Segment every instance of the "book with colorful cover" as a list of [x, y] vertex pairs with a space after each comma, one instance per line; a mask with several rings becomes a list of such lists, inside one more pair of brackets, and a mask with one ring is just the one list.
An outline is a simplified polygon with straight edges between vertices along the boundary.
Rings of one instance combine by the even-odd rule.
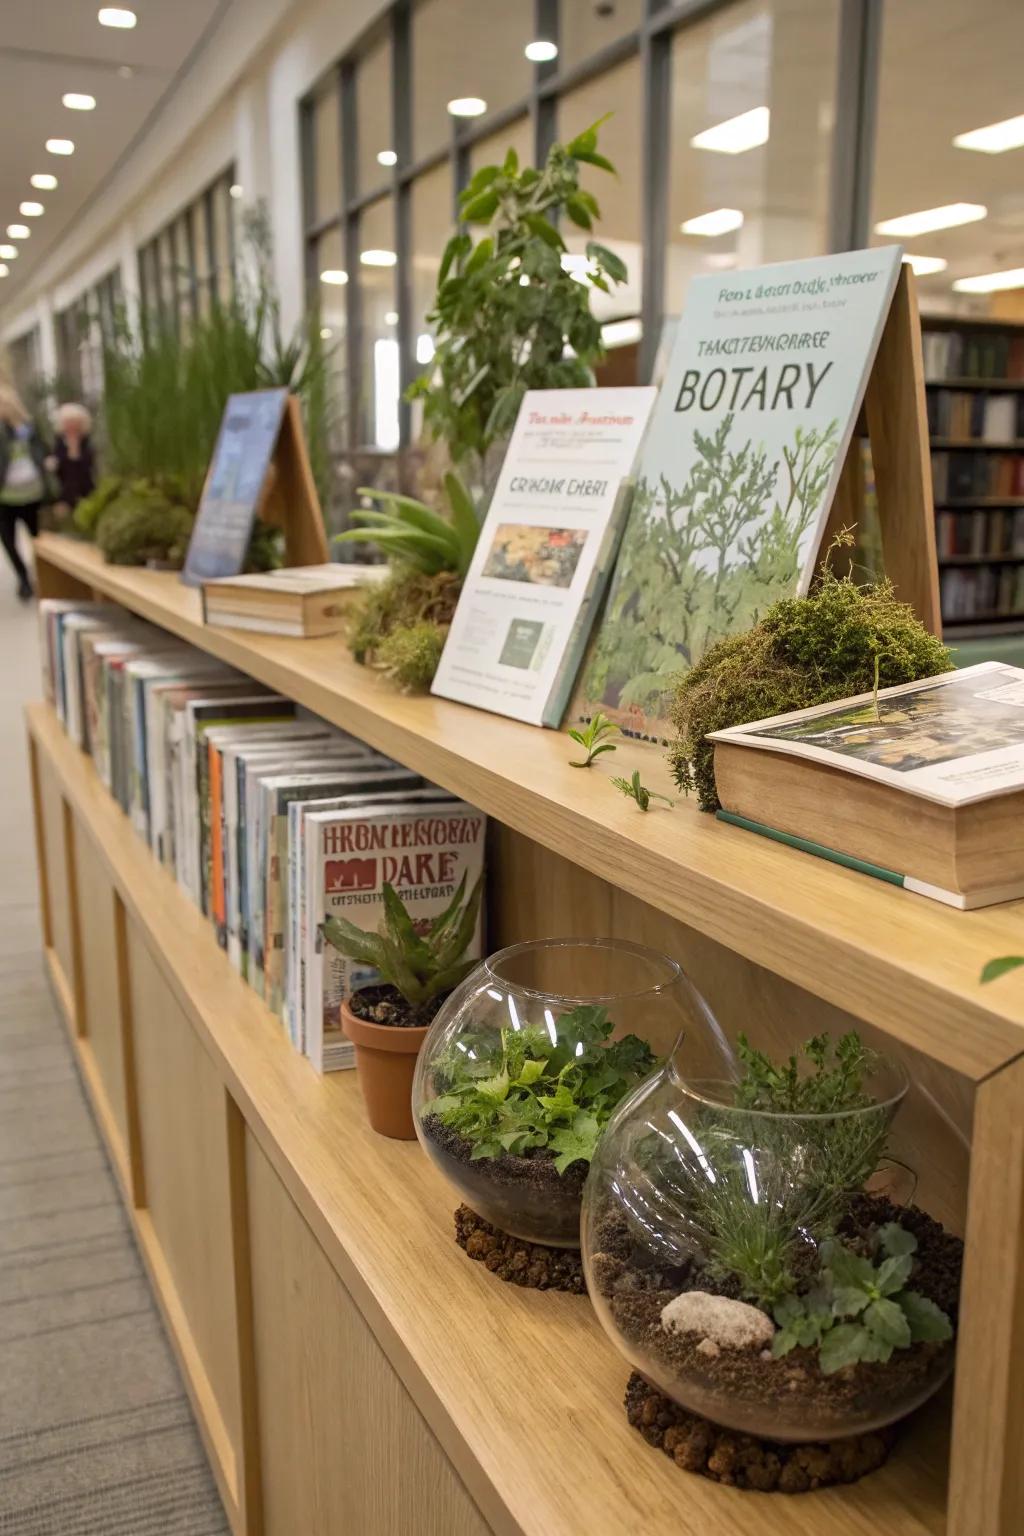
[[[352, 1048], [340, 1026], [340, 1006], [358, 986], [374, 982], [376, 973], [343, 955], [323, 940], [322, 925], [330, 917], [340, 915], [366, 931], [377, 930], [383, 913], [383, 884], [393, 885], [416, 926], [423, 932], [449, 905], [463, 878], [468, 893], [483, 872], [486, 817], [464, 801], [442, 800], [405, 806], [356, 807], [306, 816], [304, 860], [311, 885], [307, 933], [305, 1053], [319, 1072], [352, 1066]], [[473, 959], [482, 953], [482, 917], [466, 956]]]

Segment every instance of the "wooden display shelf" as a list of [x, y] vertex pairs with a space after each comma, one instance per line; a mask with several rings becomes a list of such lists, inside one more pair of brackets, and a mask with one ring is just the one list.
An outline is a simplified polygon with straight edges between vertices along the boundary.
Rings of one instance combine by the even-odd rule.
[[946, 388], [960, 390], [974, 389], [994, 392], [1024, 390], [1024, 379], [982, 379], [970, 377], [952, 377], [954, 378], [936, 379], [928, 378], [924, 380], [926, 388]]
[[608, 775], [639, 768], [650, 787], [675, 795], [660, 748], [629, 740], [587, 772], [568, 766], [575, 749], [562, 734], [502, 719], [448, 701], [401, 696], [382, 677], [353, 663], [340, 637], [298, 641], [204, 626], [198, 596], [171, 574], [107, 566], [94, 547], [46, 534], [35, 542], [40, 595], [102, 594], [237, 667], [473, 803], [505, 825], [760, 966], [884, 1031], [976, 1083], [1024, 1052], [1024, 988], [980, 986], [985, 960], [1020, 949], [1024, 901], [965, 914], [719, 823], [682, 798], [673, 809], [643, 813], [609, 786]]
[[[859, 1484], [794, 1499], [736, 1492], [681, 1473], [628, 1427], [621, 1404], [629, 1367], [605, 1338], [586, 1298], [525, 1291], [504, 1285], [466, 1258], [451, 1238], [454, 1195], [415, 1144], [392, 1142], [369, 1131], [354, 1072], [318, 1077], [290, 1045], [278, 1021], [234, 971], [203, 918], [145, 847], [46, 704], [27, 709], [37, 795], [44, 774], [53, 774], [74, 827], [69, 844], [81, 866], [85, 847], [100, 858], [123, 909], [119, 927], [135, 926], [151, 960], [142, 993], [162, 1032], [169, 1024], [157, 990], [166, 987], [193, 1027], [243, 1126], [287, 1192], [487, 1524], [449, 1524], [431, 1505], [431, 1487], [416, 1488], [415, 1513], [399, 1525], [349, 1525], [345, 1510], [321, 1511], [314, 1531], [359, 1531], [361, 1536], [623, 1536], [771, 1536], [938, 1536], [946, 1530], [947, 1410], [940, 1400], [916, 1419], [889, 1465]], [[255, 1421], [240, 1432], [240, 1451], [232, 1468], [226, 1411], [203, 1367], [196, 1322], [178, 1293], [186, 1279], [162, 1245], [156, 1173], [141, 1152], [150, 1150], [145, 1114], [127, 1139], [122, 1138], [97, 1068], [97, 1019], [83, 1030], [80, 1010], [89, 964], [78, 917], [70, 919], [70, 962], [61, 958], [55, 903], [43, 877], [49, 963], [74, 1044], [132, 1209], [136, 1229], [181, 1358], [237, 1533], [261, 1530], [261, 1505], [275, 1502], [259, 1475], [261, 1438]], [[260, 1215], [233, 1210], [239, 1292], [248, 1297], [272, 1283], [248, 1234]], [[260, 1329], [252, 1339], [251, 1301], [240, 1318], [239, 1368], [260, 1377]], [[358, 1451], [339, 1435], [334, 1450], [343, 1489]], [[392, 1476], [400, 1473], [408, 1444], [398, 1435], [387, 1448]], [[313, 1352], [303, 1363], [303, 1394], [314, 1391], [318, 1361]], [[287, 1454], [307, 1459], [300, 1421], [291, 1432]], [[325, 1350], [336, 1322], [327, 1310], [315, 1320]], [[129, 1044], [145, 1023], [137, 1007], [124, 1026]], [[264, 1520], [279, 1536], [298, 1536], [300, 1526]], [[41, 844], [41, 868], [54, 870], [53, 855]], [[185, 1138], [195, 1127], [184, 1117], [174, 1131]], [[243, 1395], [258, 1396], [258, 1381], [243, 1381]], [[89, 878], [90, 899], [97, 902], [102, 881]], [[133, 1061], [146, 1055], [137, 1040], [127, 1054]], [[43, 805], [42, 840], [53, 833]], [[292, 1258], [274, 1253], [273, 1265], [289, 1267]], [[297, 1284], [287, 1306], [303, 1304]], [[162, 1098], [178, 1085], [160, 1080]]]

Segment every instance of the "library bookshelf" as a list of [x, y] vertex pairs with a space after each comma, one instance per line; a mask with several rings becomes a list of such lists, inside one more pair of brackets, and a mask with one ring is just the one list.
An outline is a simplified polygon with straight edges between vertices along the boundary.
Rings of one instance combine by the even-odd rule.
[[[983, 960], [1018, 947], [1024, 903], [962, 915], [715, 823], [687, 805], [646, 817], [611, 793], [603, 772], [570, 769], [564, 738], [437, 700], [401, 698], [348, 659], [341, 640], [291, 641], [203, 627], [196, 595], [170, 575], [105, 567], [92, 550], [48, 535], [36, 543], [41, 595], [103, 595], [243, 669], [481, 806], [492, 817], [490, 943], [568, 932], [640, 938], [679, 957], [730, 1033], [747, 1027], [770, 1048], [788, 1048], [817, 1029], [850, 1027], [905, 1059], [914, 1084], [901, 1124], [922, 1204], [966, 1235], [967, 1253], [954, 1403], [937, 1400], [906, 1429], [889, 1465], [859, 1485], [793, 1498], [742, 1493], [684, 1475], [627, 1426], [621, 1402], [629, 1369], [602, 1334], [585, 1298], [517, 1291], [469, 1261], [452, 1241], [452, 1196], [416, 1147], [370, 1133], [352, 1073], [318, 1078], [217, 947], [206, 922], [144, 847], [46, 704], [27, 710], [47, 967], [186, 1377], [233, 1528], [239, 1536], [585, 1536], [766, 1536], [778, 1529], [804, 1536], [1010, 1536], [1024, 1522], [1023, 1407], [1013, 1370], [1024, 1336], [1024, 995], [1012, 980], [983, 990], [977, 980]], [[657, 750], [627, 745], [652, 785], [665, 787]]]

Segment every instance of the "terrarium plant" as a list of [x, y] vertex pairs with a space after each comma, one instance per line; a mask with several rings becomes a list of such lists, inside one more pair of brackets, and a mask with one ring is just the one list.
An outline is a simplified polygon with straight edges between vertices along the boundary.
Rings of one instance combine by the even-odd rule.
[[[590, 1289], [603, 1324], [639, 1372], [668, 1400], [661, 1424], [674, 1430], [661, 1444], [691, 1469], [716, 1477], [728, 1432], [769, 1439], [771, 1447], [749, 1440], [740, 1485], [795, 1490], [861, 1475], [885, 1456], [886, 1442], [873, 1432], [906, 1415], [934, 1392], [952, 1369], [962, 1244], [919, 1208], [899, 1208], [873, 1186], [888, 1160], [890, 1127], [908, 1082], [903, 1070], [848, 1033], [836, 1041], [817, 1035], [785, 1062], [776, 1062], [740, 1037], [734, 1081], [688, 1080], [676, 1061], [611, 1118], [588, 1182], [584, 1222], [584, 1253]], [[680, 1409], [706, 1418], [700, 1454], [681, 1428]], [[797, 1445], [818, 1446], [814, 1470]], [[630, 1412], [644, 1396], [650, 1389], [632, 1386]]]
[[427, 925], [416, 924], [395, 888], [386, 881], [383, 886], [384, 915], [377, 932], [369, 932], [340, 917], [329, 917], [322, 926], [323, 939], [353, 962], [372, 971], [377, 980], [355, 990], [341, 1008], [341, 1027], [354, 1046], [357, 1066], [371, 1124], [383, 1134], [402, 1139], [414, 1138], [409, 1097], [416, 1058], [430, 1023], [446, 997], [478, 963], [467, 955], [477, 937], [482, 891], [482, 875], [467, 896], [464, 874], [446, 909]]

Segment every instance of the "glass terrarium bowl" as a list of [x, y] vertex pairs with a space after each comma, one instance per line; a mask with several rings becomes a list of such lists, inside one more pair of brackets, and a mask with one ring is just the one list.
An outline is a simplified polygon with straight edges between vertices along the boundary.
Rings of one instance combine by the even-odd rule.
[[[779, 1441], [824, 1441], [879, 1428], [910, 1413], [940, 1388], [953, 1366], [952, 1343], [916, 1344], [894, 1352], [888, 1363], [859, 1362], [828, 1375], [821, 1372], [817, 1349], [797, 1348], [775, 1359], [771, 1336], [776, 1328], [769, 1315], [780, 1270], [796, 1277], [798, 1291], [811, 1291], [823, 1258], [821, 1248], [830, 1227], [855, 1248], [870, 1247], [872, 1214], [877, 1208], [862, 1189], [909, 1083], [898, 1063], [876, 1057], [864, 1089], [870, 1106], [837, 1113], [789, 1114], [737, 1109], [731, 1082], [686, 1077], [674, 1059], [622, 1101], [606, 1127], [584, 1191], [583, 1256], [588, 1289], [605, 1330], [637, 1371], [680, 1406], [727, 1428]], [[692, 1309], [706, 1305], [700, 1296], [662, 1317], [667, 1306], [686, 1291], [751, 1302], [759, 1298], [737, 1278], [740, 1270], [756, 1276], [760, 1288], [760, 1326], [751, 1336], [725, 1345]], [[758, 1314], [742, 1313], [743, 1324], [758, 1323]]]
[[686, 1033], [694, 1039], [695, 1060], [728, 1072], [729, 1048], [718, 1044], [713, 1020], [676, 963], [648, 948], [612, 940], [562, 939], [518, 944], [489, 956], [452, 994], [434, 1020], [420, 1054], [413, 1086], [413, 1115], [420, 1144], [473, 1211], [498, 1228], [522, 1240], [554, 1246], [579, 1247], [582, 1190], [594, 1145], [614, 1103], [653, 1070]]

